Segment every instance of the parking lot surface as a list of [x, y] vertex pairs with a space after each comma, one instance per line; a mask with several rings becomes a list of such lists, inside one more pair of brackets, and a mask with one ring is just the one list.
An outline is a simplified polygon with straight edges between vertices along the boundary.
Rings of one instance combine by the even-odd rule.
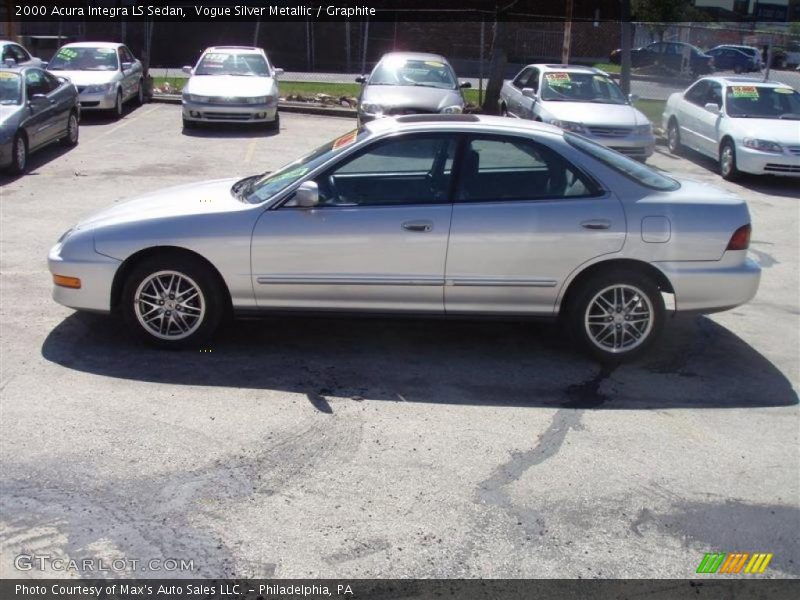
[[660, 146], [651, 165], [734, 190], [748, 199], [753, 219], [752, 253], [761, 261], [764, 276], [756, 299], [730, 312], [671, 321], [658, 348], [640, 362], [605, 371], [571, 349], [554, 325], [534, 323], [281, 317], [233, 323], [205, 352], [162, 352], [138, 346], [115, 320], [77, 313], [53, 303], [45, 254], [61, 233], [95, 210], [165, 186], [273, 169], [353, 127], [353, 120], [284, 114], [280, 131], [215, 128], [182, 134], [179, 106], [153, 104], [131, 111], [118, 123], [93, 116], [83, 119], [80, 144], [72, 150], [49, 149], [31, 157], [31, 172], [22, 178], [0, 178], [2, 365], [0, 431], [0, 577], [40, 577], [64, 573], [14, 570], [14, 557], [23, 552], [70, 558], [192, 559], [194, 571], [149, 573], [153, 576], [409, 577], [692, 577], [705, 552], [773, 552], [766, 577], [800, 577], [800, 456], [798, 451], [799, 262], [797, 181], [749, 178], [738, 184], [723, 182], [705, 157], [672, 157]]

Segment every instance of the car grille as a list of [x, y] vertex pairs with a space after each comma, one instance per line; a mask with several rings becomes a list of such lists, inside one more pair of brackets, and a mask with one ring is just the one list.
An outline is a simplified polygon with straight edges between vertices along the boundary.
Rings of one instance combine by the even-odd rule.
[[795, 155], [800, 155], [800, 145], [792, 145], [794, 146], [789, 146], [787, 147], [790, 153], [794, 154]]
[[401, 107], [388, 107], [384, 112], [385, 115], [390, 116], [410, 115], [417, 114], [429, 114], [433, 112], [433, 111], [426, 109], [419, 108]]
[[236, 104], [248, 104], [248, 98], [244, 97], [214, 97], [210, 96], [205, 98], [204, 102], [211, 104], [225, 105]]
[[646, 154], [645, 148], [641, 147], [619, 147], [609, 146], [609, 148], [616, 151], [629, 156], [634, 156], [636, 157], [641, 156], [645, 156]]
[[764, 168], [765, 171], [773, 172], [790, 173], [800, 173], [800, 165], [789, 165], [773, 163], [767, 163]]
[[589, 134], [600, 137], [626, 137], [632, 133], [632, 128], [624, 127], [588, 126]]
[[216, 112], [206, 111], [202, 113], [205, 118], [222, 120], [239, 121], [247, 121], [252, 119], [252, 115], [245, 113], [234, 113]]

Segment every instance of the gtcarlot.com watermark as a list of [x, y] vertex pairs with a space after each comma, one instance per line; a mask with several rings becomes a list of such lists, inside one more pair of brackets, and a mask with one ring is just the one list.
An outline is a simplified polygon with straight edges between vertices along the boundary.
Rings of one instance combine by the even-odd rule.
[[194, 571], [195, 565], [192, 559], [185, 559], [165, 558], [142, 560], [134, 558], [118, 558], [112, 559], [96, 558], [69, 559], [43, 554], [20, 554], [15, 557], [14, 564], [15, 568], [21, 571], [37, 571], [74, 572], [86, 573], [91, 572], [157, 572]]

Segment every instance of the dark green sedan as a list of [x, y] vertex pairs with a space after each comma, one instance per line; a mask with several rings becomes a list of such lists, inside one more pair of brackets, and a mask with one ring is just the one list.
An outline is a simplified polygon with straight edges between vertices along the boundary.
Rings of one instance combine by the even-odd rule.
[[0, 66], [0, 168], [12, 174], [21, 174], [26, 170], [29, 154], [56, 141], [72, 147], [78, 143], [80, 111], [77, 88], [67, 79], [57, 77], [38, 67], [20, 66]]

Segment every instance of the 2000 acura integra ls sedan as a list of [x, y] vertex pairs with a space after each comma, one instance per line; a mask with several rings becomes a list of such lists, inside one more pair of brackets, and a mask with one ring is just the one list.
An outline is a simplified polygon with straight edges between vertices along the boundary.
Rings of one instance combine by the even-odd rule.
[[417, 115], [377, 120], [330, 143], [275, 172], [237, 180], [226, 179], [168, 189], [100, 212], [63, 234], [48, 256], [56, 301], [71, 308], [119, 313], [141, 338], [167, 348], [203, 342], [214, 332], [226, 312], [309, 310], [467, 315], [563, 316], [581, 345], [601, 360], [634, 357], [653, 343], [666, 320], [664, 293], [673, 294], [677, 311], [720, 311], [747, 302], [757, 291], [761, 268], [747, 257], [751, 219], [743, 199], [705, 184], [674, 180], [589, 140], [547, 124], [473, 115]]

